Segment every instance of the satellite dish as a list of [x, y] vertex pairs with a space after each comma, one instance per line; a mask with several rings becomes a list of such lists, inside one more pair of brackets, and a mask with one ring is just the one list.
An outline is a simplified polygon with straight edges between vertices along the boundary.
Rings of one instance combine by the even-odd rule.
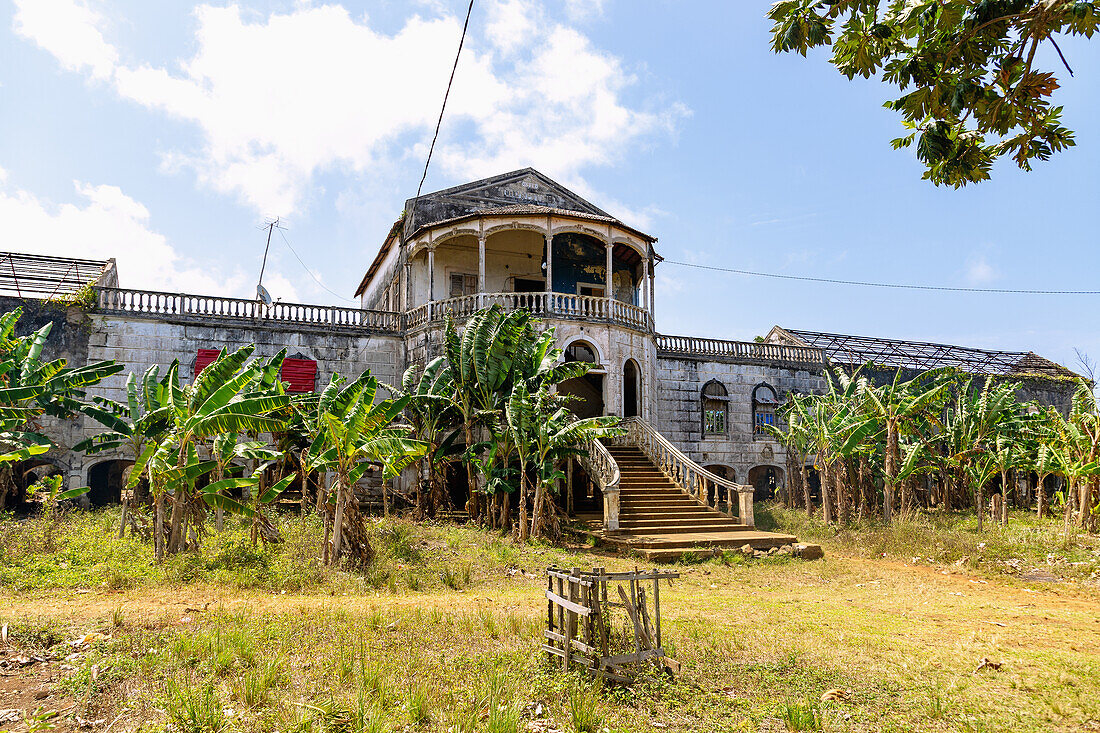
[[258, 284], [256, 292], [256, 299], [268, 306], [272, 305], [272, 299], [268, 291], [263, 286]]

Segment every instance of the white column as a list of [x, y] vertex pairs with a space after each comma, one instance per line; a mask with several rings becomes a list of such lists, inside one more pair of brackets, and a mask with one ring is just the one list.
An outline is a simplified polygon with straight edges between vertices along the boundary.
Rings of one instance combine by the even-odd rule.
[[609, 234], [606, 243], [606, 281], [605, 296], [610, 300], [613, 296], [612, 284], [613, 266], [613, 245]]
[[479, 235], [478, 243], [479, 249], [478, 293], [485, 293], [485, 282], [486, 278], [485, 271], [485, 255], [486, 239], [483, 233]]
[[403, 298], [402, 310], [406, 311], [410, 310], [411, 302], [411, 278], [412, 266], [410, 262], [406, 262], [403, 269], [404, 281], [402, 291], [402, 300]]
[[652, 246], [647, 247], [650, 253], [647, 259], [646, 267], [648, 279], [648, 298], [647, 305], [650, 316], [651, 326], [655, 331], [655, 323], [654, 284], [655, 276], [654, 259], [652, 251]]
[[553, 292], [553, 263], [552, 259], [553, 251], [553, 235], [548, 231], [545, 235], [546, 261], [546, 271], [545, 276], [546, 278], [545, 289], [548, 293]]
[[434, 277], [435, 273], [434, 264], [434, 247], [429, 247], [428, 252], [429, 288], [429, 295], [428, 302], [434, 302], [435, 299], [434, 294]]

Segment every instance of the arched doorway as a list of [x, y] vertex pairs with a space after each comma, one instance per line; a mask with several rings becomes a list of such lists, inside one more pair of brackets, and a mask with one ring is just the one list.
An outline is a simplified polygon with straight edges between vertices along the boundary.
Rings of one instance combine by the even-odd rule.
[[623, 418], [635, 417], [640, 415], [640, 373], [636, 363], [633, 359], [627, 359], [623, 367]]
[[736, 482], [736, 473], [734, 469], [728, 466], [717, 464], [703, 466], [707, 470], [722, 478], [732, 482]]
[[595, 367], [587, 374], [561, 383], [558, 388], [560, 394], [572, 396], [570, 408], [578, 417], [585, 418], [601, 416], [605, 414], [604, 401], [604, 371], [599, 362], [598, 353], [593, 345], [585, 341], [578, 340], [569, 344], [564, 351], [564, 361], [582, 361], [591, 363]]
[[64, 468], [47, 459], [34, 458], [14, 464], [10, 476], [10, 484], [6, 487], [0, 487], [0, 508], [9, 507], [17, 507], [30, 499], [28, 489], [43, 477], [58, 475], [64, 476], [66, 472]]
[[120, 503], [128, 468], [133, 465], [133, 461], [125, 460], [108, 460], [95, 464], [88, 472], [87, 481], [90, 488], [87, 497], [92, 507], [100, 507]]
[[782, 485], [783, 477], [783, 470], [775, 466], [764, 465], [753, 467], [748, 474], [748, 483], [754, 487], [754, 502], [774, 498], [777, 488]]

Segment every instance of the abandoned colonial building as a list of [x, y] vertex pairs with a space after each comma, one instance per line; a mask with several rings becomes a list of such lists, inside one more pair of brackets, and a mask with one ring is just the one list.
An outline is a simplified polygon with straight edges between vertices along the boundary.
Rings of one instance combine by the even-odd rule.
[[[660, 334], [655, 318], [654, 272], [661, 263], [656, 237], [635, 229], [533, 169], [524, 169], [410, 199], [366, 269], [356, 292], [361, 308], [257, 302], [217, 296], [154, 292], [122, 287], [113, 263], [9, 255], [0, 265], [0, 284], [10, 296], [5, 308], [22, 301], [29, 309], [25, 329], [49, 318], [59, 322], [50, 347], [76, 361], [117, 359], [134, 371], [178, 360], [188, 378], [202, 369], [220, 349], [255, 343], [260, 356], [288, 349], [284, 378], [293, 390], [313, 390], [333, 373], [354, 374], [368, 368], [383, 382], [396, 383], [406, 368], [439, 356], [445, 315], [460, 323], [480, 308], [498, 304], [507, 310], [527, 309], [555, 332], [566, 359], [592, 362], [591, 374], [561, 386], [576, 397], [578, 415], [622, 415], [632, 431], [625, 444], [591, 459], [586, 469], [609, 528], [653, 532], [663, 528], [693, 532], [711, 522], [714, 531], [752, 527], [752, 500], [784, 486], [786, 458], [782, 447], [768, 432], [787, 393], [823, 390], [825, 370], [831, 365], [849, 367], [870, 362], [886, 373], [942, 366], [1018, 380], [1022, 396], [1060, 405], [1068, 401], [1067, 369], [1034, 354], [821, 333], [775, 326], [762, 341], [743, 342]], [[95, 424], [55, 425], [62, 450], [43, 458], [44, 469], [65, 472], [75, 482], [93, 486], [93, 503], [117, 496], [127, 462], [121, 457], [84, 457], [63, 450], [97, 429]], [[629, 506], [631, 493], [659, 479], [708, 509], [698, 516], [671, 500], [667, 517]], [[63, 310], [33, 300], [74, 290], [91, 281], [96, 285], [94, 306]], [[121, 400], [126, 376], [119, 374], [96, 388], [104, 396]], [[715, 505], [740, 518], [735, 525], [717, 522]], [[37, 282], [34, 273], [46, 266], [50, 272]]]

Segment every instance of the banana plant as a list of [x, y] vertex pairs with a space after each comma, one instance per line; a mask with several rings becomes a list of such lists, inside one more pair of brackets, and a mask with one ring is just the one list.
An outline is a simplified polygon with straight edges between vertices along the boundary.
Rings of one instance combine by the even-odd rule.
[[367, 370], [349, 384], [335, 374], [319, 396], [317, 432], [308, 452], [308, 468], [312, 470], [331, 472], [335, 480], [335, 491], [331, 493], [329, 501], [334, 504], [332, 552], [328, 553], [328, 537], [324, 538], [326, 562], [336, 563], [348, 544], [353, 558], [361, 562], [369, 560], [371, 549], [356, 506], [354, 487], [366, 470], [373, 466], [381, 467], [383, 482], [391, 480], [426, 451], [427, 444], [409, 437], [410, 427], [393, 424], [411, 400], [409, 396], [375, 402], [379, 382]]
[[[81, 441], [73, 446], [73, 450], [93, 455], [109, 451], [118, 451], [135, 462], [149, 444], [158, 442], [163, 436], [169, 424], [167, 405], [168, 375], [160, 379], [160, 365], [152, 365], [139, 377], [132, 371], [128, 376], [126, 386], [126, 403], [121, 403], [99, 396], [94, 397], [91, 404], [82, 405], [77, 410], [99, 421], [108, 430]], [[128, 492], [123, 492], [119, 532], [119, 538], [124, 536], [130, 510]]]
[[[444, 335], [445, 354], [455, 387], [455, 403], [461, 417], [463, 433], [468, 455], [477, 442], [477, 431], [489, 421], [499, 416], [513, 376], [513, 363], [518, 350], [524, 349], [524, 337], [533, 337], [530, 312], [520, 309], [506, 314], [499, 304], [476, 313], [468, 320], [460, 336], [453, 320], [448, 316], [445, 322]], [[467, 509], [472, 519], [480, 515], [478, 480], [472, 462], [468, 458], [469, 499]]]
[[[554, 482], [560, 477], [557, 467], [558, 460], [594, 440], [622, 435], [625, 431], [618, 427], [619, 417], [609, 416], [580, 419], [570, 413], [565, 404], [565, 398], [552, 392], [549, 384], [540, 385], [535, 391], [531, 391], [526, 380], [519, 380], [514, 385], [506, 406], [505, 415], [509, 433], [522, 467], [532, 465], [536, 479], [529, 534], [538, 538], [554, 533], [552, 519], [553, 507], [551, 494]], [[525, 518], [527, 471], [521, 468], [520, 475], [521, 488], [520, 539], [527, 539], [528, 533]]]
[[[449, 463], [461, 457], [461, 451], [456, 448], [457, 439], [461, 436], [461, 415], [455, 400], [455, 383], [446, 358], [439, 357], [427, 363], [421, 374], [418, 366], [413, 365], [404, 372], [399, 389], [382, 384], [395, 398], [409, 398], [404, 411], [412, 428], [412, 437], [426, 444], [425, 454], [420, 458], [415, 500], [417, 514], [433, 516], [448, 503], [444, 482], [443, 468]], [[422, 487], [426, 483], [428, 498], [425, 506]]]
[[42, 354], [52, 329], [52, 323], [46, 324], [33, 333], [25, 336], [15, 336], [15, 329], [23, 312], [21, 307], [0, 316], [0, 466], [8, 480], [0, 491], [0, 509], [4, 506], [10, 482], [10, 465], [50, 451], [52, 443], [40, 430], [37, 419], [46, 414], [63, 419], [73, 417], [78, 409], [86, 407], [84, 389], [124, 369], [122, 365], [112, 361], [100, 361], [74, 368], [68, 367], [65, 359], [43, 361]]
[[89, 491], [90, 487], [86, 486], [63, 490], [64, 477], [60, 475], [44, 476], [30, 488], [30, 494], [42, 494], [42, 510], [45, 515], [55, 521], [57, 520], [60, 502], [76, 498], [85, 494]]
[[158, 443], [147, 446], [131, 471], [131, 483], [145, 473], [154, 492], [158, 541], [163, 528], [163, 501], [168, 495], [173, 499], [167, 543], [162, 551], [159, 543], [157, 557], [181, 551], [187, 543], [187, 523], [192, 522], [197, 535], [202, 529], [203, 502], [196, 490], [196, 481], [217, 467], [217, 460], [200, 460], [196, 446], [220, 434], [229, 433], [271, 434], [283, 428], [288, 417], [290, 398], [273, 390], [272, 374], [277, 374], [285, 352], [281, 352], [266, 362], [251, 359], [255, 346], [247, 345], [231, 353], [224, 352], [198, 375], [192, 385], [182, 386], [179, 381], [178, 363], [169, 368], [166, 401], [169, 423], [166, 434]]

